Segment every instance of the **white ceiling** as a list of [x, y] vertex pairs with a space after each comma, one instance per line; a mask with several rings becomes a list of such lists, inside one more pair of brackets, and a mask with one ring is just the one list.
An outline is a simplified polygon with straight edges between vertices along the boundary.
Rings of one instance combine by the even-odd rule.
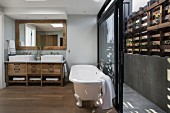
[[67, 15], [70, 14], [76, 14], [93, 15], [97, 15], [102, 6], [105, 1], [106, 0], [56, 0], [38, 1], [34, 2], [36, 1], [27, 2], [24, 0], [0, 0], [0, 6], [3, 7], [4, 11], [5, 14], [12, 18], [17, 19], [44, 19], [45, 17], [49, 19], [67, 19]]

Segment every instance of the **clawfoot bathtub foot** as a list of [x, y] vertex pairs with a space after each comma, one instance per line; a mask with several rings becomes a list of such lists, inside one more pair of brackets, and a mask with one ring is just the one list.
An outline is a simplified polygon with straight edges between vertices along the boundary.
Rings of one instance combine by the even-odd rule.
[[78, 107], [82, 107], [82, 101], [78, 95], [76, 94], [74, 94], [74, 95], [78, 102], [76, 104]]
[[99, 101], [101, 97], [101, 93], [98, 97], [99, 98], [95, 101], [94, 102], [94, 106], [97, 107], [100, 105], [100, 101]]
[[94, 100], [94, 106], [97, 107], [98, 107], [100, 103], [99, 102], [97, 99], [95, 102]]

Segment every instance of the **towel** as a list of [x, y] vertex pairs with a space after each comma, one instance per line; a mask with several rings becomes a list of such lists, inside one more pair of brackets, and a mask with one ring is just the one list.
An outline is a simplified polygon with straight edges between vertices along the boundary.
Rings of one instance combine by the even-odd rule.
[[41, 80], [41, 78], [29, 78], [29, 80], [36, 81]]
[[46, 78], [46, 80], [51, 81], [58, 81], [60, 79], [58, 78]]
[[115, 98], [115, 93], [112, 81], [110, 77], [104, 74], [102, 74], [100, 78], [100, 80], [102, 83], [102, 109], [109, 109], [113, 107], [113, 104], [112, 99]]
[[8, 45], [8, 54], [11, 55], [16, 54], [15, 41], [13, 40], [9, 40], [7, 41]]
[[25, 80], [24, 76], [23, 78], [19, 78], [15, 77], [12, 79], [15, 81], [21, 81]]
[[63, 71], [64, 75], [63, 78], [66, 77], [67, 79], [68, 75], [67, 66], [65, 62], [64, 64]]

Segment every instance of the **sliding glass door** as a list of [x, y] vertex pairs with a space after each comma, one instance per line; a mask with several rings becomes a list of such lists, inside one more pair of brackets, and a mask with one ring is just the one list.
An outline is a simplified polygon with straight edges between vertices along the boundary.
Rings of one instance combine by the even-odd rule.
[[112, 80], [116, 80], [114, 78], [114, 14], [112, 14], [108, 19], [102, 22], [99, 26], [99, 61], [100, 67], [99, 67], [104, 73], [112, 78]]
[[115, 89], [116, 97], [114, 100], [115, 105], [114, 105], [118, 112], [123, 113], [123, 79], [124, 69], [123, 71], [124, 66], [124, 62], [123, 57], [124, 59], [123, 52], [124, 54], [123, 47], [123, 0], [106, 0], [105, 4], [103, 6], [98, 14], [98, 59], [99, 69], [101, 70], [112, 79]]

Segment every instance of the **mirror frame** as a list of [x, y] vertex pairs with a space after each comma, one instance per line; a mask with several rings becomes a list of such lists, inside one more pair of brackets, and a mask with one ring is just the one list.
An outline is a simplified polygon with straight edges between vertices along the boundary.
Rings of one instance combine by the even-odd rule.
[[16, 29], [15, 27], [16, 37], [16, 49], [19, 50], [38, 50], [38, 47], [36, 46], [20, 46], [19, 44], [20, 40], [19, 31], [20, 33], [19, 28], [19, 24], [30, 23], [63, 23], [63, 46], [45, 46], [44, 45], [43, 50], [65, 50], [66, 48], [66, 40], [67, 42], [66, 37], [66, 33], [67, 35], [66, 30], [66, 20], [17, 20], [15, 21], [15, 25]]

